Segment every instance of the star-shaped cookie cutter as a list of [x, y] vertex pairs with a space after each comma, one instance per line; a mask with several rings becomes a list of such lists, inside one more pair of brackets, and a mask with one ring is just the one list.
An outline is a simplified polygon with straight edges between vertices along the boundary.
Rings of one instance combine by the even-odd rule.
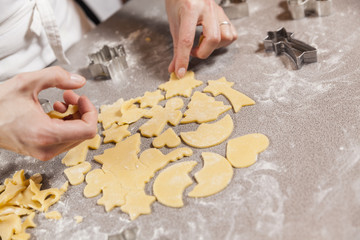
[[295, 64], [297, 69], [300, 69], [304, 63], [310, 63], [317, 62], [317, 49], [301, 41], [297, 40], [292, 37], [294, 33], [287, 32], [285, 28], [282, 28], [277, 31], [269, 31], [268, 36], [264, 39], [264, 43], [265, 51], [274, 51], [277, 55], [281, 55], [283, 53], [289, 57], [293, 60]]
[[290, 12], [293, 19], [300, 19], [305, 17], [309, 12], [314, 13], [320, 17], [327, 16], [331, 14], [332, 10], [332, 0], [287, 0], [288, 8]]
[[98, 52], [94, 53], [88, 55], [90, 61], [89, 68], [90, 72], [95, 79], [98, 78], [106, 79], [110, 78], [114, 80], [118, 80], [123, 78], [124, 70], [128, 68], [125, 49], [123, 45], [120, 44], [114, 47], [109, 47], [108, 45], [104, 45]]

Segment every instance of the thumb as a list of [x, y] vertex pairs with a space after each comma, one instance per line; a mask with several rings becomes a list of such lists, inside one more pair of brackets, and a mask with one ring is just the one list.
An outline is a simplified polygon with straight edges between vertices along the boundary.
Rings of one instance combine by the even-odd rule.
[[18, 81], [22, 81], [26, 88], [33, 91], [37, 94], [42, 90], [54, 87], [66, 90], [69, 89], [74, 89], [81, 88], [86, 82], [85, 78], [81, 76], [76, 74], [72, 74], [66, 71], [60, 67], [50, 67], [39, 71], [20, 74], [20, 75], [16, 76], [21, 79]]

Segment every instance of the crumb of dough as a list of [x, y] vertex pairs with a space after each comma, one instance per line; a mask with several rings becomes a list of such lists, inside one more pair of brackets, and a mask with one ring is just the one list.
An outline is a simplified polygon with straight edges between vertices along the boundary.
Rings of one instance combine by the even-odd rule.
[[49, 219], [60, 220], [62, 217], [61, 213], [57, 211], [53, 211], [45, 213], [45, 218]]
[[83, 217], [81, 216], [75, 216], [74, 218], [76, 222], [76, 223], [80, 223], [83, 222]]

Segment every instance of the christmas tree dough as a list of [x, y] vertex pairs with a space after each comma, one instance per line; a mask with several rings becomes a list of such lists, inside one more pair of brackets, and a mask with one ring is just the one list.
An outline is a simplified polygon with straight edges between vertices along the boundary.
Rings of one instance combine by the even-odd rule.
[[233, 89], [232, 87], [234, 84], [233, 82], [229, 82], [224, 78], [226, 77], [223, 77], [217, 80], [209, 80], [208, 82], [208, 86], [202, 91], [211, 93], [215, 96], [217, 96], [220, 94], [224, 95], [231, 103], [235, 112], [239, 111], [241, 107], [255, 104], [255, 101], [250, 98], [247, 96]]
[[219, 144], [226, 140], [231, 134], [233, 130], [233, 121], [228, 113], [224, 118], [216, 122], [211, 124], [205, 123], [201, 124], [196, 131], [186, 132], [181, 132], [180, 135], [183, 141], [187, 144], [193, 147], [200, 148], [206, 148], [214, 146]]
[[166, 99], [176, 96], [190, 97], [192, 92], [193, 88], [197, 87], [203, 84], [203, 82], [195, 79], [195, 77], [194, 72], [190, 71], [188, 71], [183, 78], [179, 79], [176, 77], [175, 73], [171, 73], [171, 75], [169, 81], [163, 84], [159, 85], [159, 89], [166, 91]]
[[265, 135], [257, 133], [253, 133], [255, 134], [250, 134], [235, 138], [228, 141], [226, 155], [227, 158], [234, 168], [239, 168], [248, 167], [255, 163], [257, 159], [257, 155], [261, 152], [265, 150], [269, 145], [269, 139]]
[[222, 101], [217, 101], [212, 97], [200, 92], [196, 91], [193, 95], [190, 102], [187, 107], [189, 109], [184, 112], [184, 117], [181, 121], [181, 123], [190, 123], [192, 122], [203, 123], [215, 120], [223, 113], [231, 109], [231, 106], [225, 105]]
[[196, 180], [198, 184], [194, 188], [188, 195], [190, 197], [205, 197], [216, 194], [226, 188], [230, 182], [232, 178], [233, 174], [233, 169], [231, 165], [227, 159], [218, 154], [210, 152], [203, 152], [202, 156], [204, 163], [204, 167], [198, 172], [194, 175]]
[[187, 161], [185, 162], [178, 163], [167, 168], [160, 173], [155, 180], [153, 186], [153, 192], [159, 202], [167, 206], [172, 207], [182, 207], [184, 204], [182, 199], [183, 193], [186, 188], [194, 182], [192, 180], [187, 173], [191, 172], [197, 163], [196, 161]]

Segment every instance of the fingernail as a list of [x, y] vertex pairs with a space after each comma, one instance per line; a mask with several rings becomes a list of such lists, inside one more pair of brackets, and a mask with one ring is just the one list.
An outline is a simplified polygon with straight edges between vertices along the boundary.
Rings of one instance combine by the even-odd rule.
[[71, 74], [70, 79], [74, 82], [78, 84], [82, 84], [86, 81], [85, 80], [82, 76], [75, 74]]
[[181, 78], [185, 76], [185, 72], [186, 72], [185, 68], [181, 68], [179, 69], [177, 74], [179, 78]]

